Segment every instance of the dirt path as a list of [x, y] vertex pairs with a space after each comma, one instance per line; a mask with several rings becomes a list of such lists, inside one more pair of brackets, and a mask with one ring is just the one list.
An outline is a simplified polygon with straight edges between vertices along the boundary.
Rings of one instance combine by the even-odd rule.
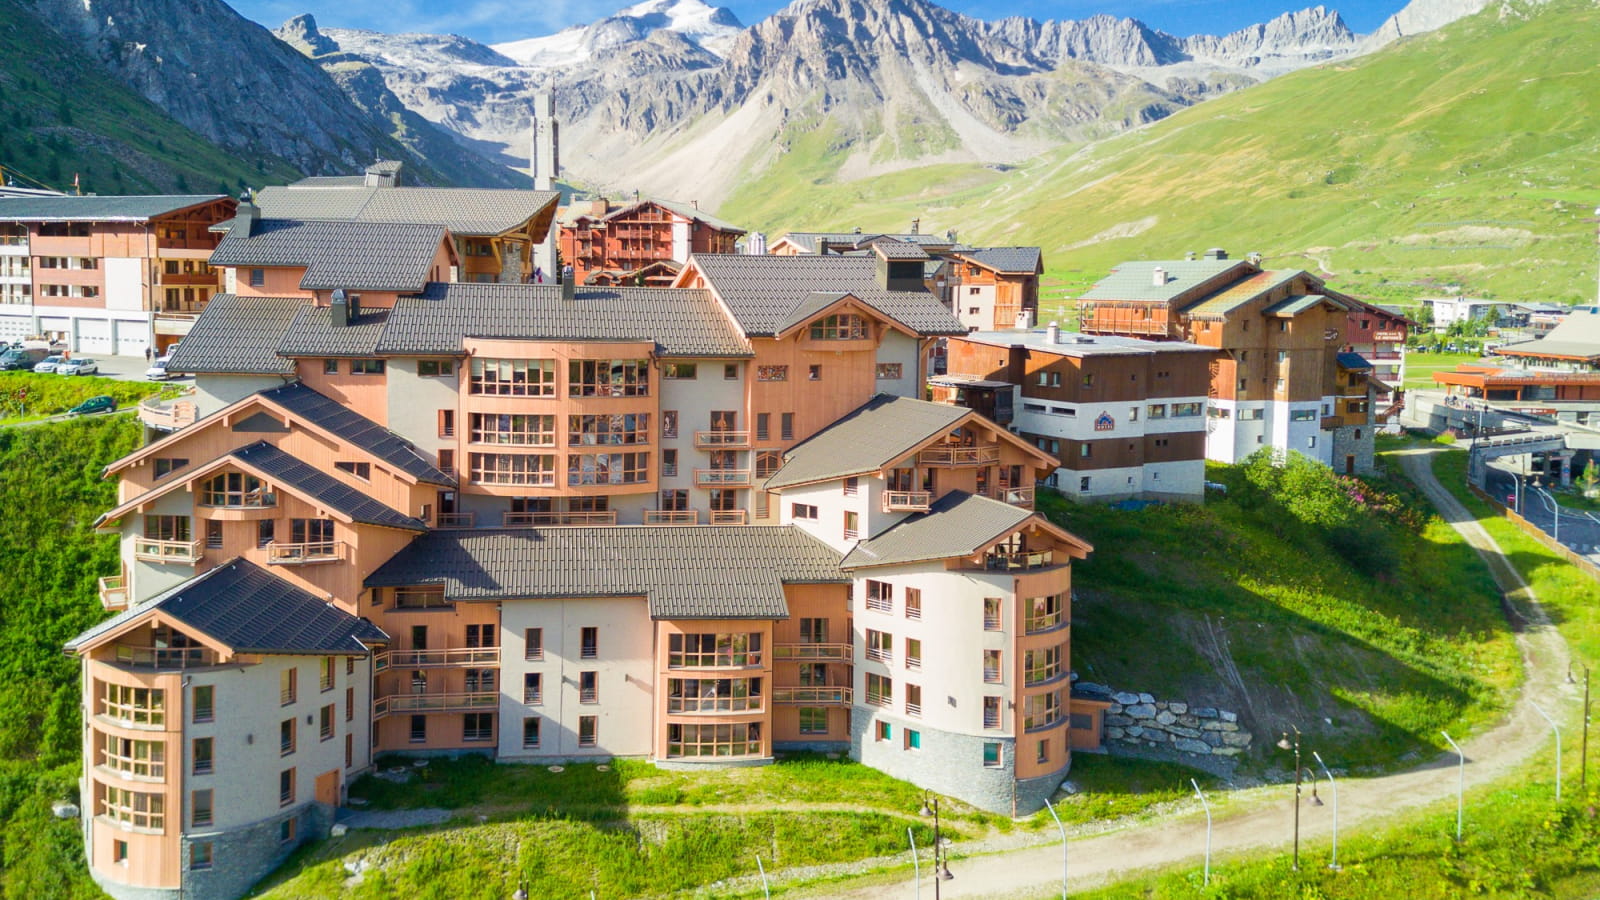
[[[1469, 788], [1503, 779], [1534, 752], [1548, 752], [1549, 729], [1525, 701], [1574, 696], [1565, 681], [1568, 658], [1565, 642], [1551, 625], [1531, 591], [1507, 561], [1492, 538], [1433, 476], [1430, 460], [1438, 448], [1407, 451], [1402, 456], [1403, 469], [1482, 558], [1528, 625], [1517, 637], [1525, 665], [1525, 679], [1512, 710], [1501, 722], [1461, 743], [1467, 757], [1466, 778]], [[1180, 863], [1201, 864], [1206, 829], [1196, 804], [1195, 813], [1070, 842], [1071, 888], [1085, 888], [1150, 868]], [[1377, 825], [1407, 811], [1453, 797], [1457, 786], [1456, 757], [1447, 753], [1407, 772], [1367, 779], [1344, 779], [1339, 786], [1341, 835]], [[1061, 889], [1061, 849], [1059, 843], [955, 861], [955, 880], [942, 883], [941, 897], [995, 900], [1037, 900]], [[1230, 798], [1229, 809], [1213, 826], [1213, 859], [1254, 849], [1275, 848], [1289, 852], [1293, 812], [1291, 787], [1281, 785], [1241, 792]], [[909, 900], [916, 895], [909, 876], [899, 883], [852, 886], [836, 883], [794, 896], [886, 900]], [[1301, 818], [1302, 841], [1325, 839], [1331, 831], [1332, 807], [1304, 805]], [[931, 898], [932, 883], [924, 864], [924, 889]], [[1302, 864], [1322, 864], [1324, 860], [1303, 858]], [[1469, 828], [1473, 814], [1469, 801], [1466, 813]]]

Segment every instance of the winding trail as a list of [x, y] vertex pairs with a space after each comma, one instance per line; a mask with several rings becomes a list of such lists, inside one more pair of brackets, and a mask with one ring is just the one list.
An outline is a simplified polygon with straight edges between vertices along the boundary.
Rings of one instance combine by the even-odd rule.
[[[1507, 776], [1533, 754], [1547, 750], [1548, 728], [1526, 701], [1559, 695], [1566, 701], [1577, 696], [1565, 682], [1569, 650], [1529, 588], [1488, 533], [1434, 477], [1431, 462], [1439, 447], [1405, 450], [1400, 456], [1405, 473], [1422, 489], [1440, 513], [1480, 555], [1526, 625], [1516, 636], [1525, 667], [1523, 685], [1504, 720], [1461, 743], [1467, 757], [1466, 780], [1469, 787], [1489, 784]], [[1205, 825], [1196, 803], [1193, 813], [1070, 841], [1071, 887], [1076, 890], [1127, 877], [1145, 869], [1187, 862], [1199, 868], [1204, 849]], [[1341, 835], [1381, 824], [1414, 809], [1454, 797], [1458, 783], [1455, 754], [1444, 754], [1410, 771], [1372, 778], [1339, 780]], [[958, 859], [955, 879], [941, 884], [941, 897], [992, 900], [1036, 900], [1061, 890], [1062, 853], [1059, 841], [1023, 849]], [[1264, 848], [1289, 850], [1293, 810], [1289, 785], [1275, 785], [1236, 793], [1213, 826], [1213, 859]], [[790, 896], [840, 898], [848, 900], [911, 900], [916, 894], [908, 876], [890, 884], [877, 877], [868, 884], [833, 883], [795, 892]], [[1331, 832], [1332, 806], [1301, 808], [1301, 841], [1325, 839]], [[1466, 815], [1469, 829], [1473, 814], [1469, 803]], [[1302, 860], [1303, 865], [1322, 864], [1322, 860]], [[932, 882], [924, 864], [923, 881]], [[932, 883], [923, 885], [931, 898]]]

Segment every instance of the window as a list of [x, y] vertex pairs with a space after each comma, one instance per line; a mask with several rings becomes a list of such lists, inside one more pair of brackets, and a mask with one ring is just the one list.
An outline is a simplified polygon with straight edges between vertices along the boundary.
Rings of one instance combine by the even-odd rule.
[[749, 711], [762, 709], [762, 678], [689, 679], [669, 678], [668, 683], [668, 713], [697, 713]]
[[319, 739], [325, 741], [333, 738], [335, 731], [335, 704], [326, 704], [319, 710]]
[[191, 792], [191, 825], [195, 827], [209, 826], [213, 824], [213, 793], [211, 789], [204, 789]]
[[1080, 454], [1080, 458], [1092, 458], [1092, 445], [1086, 442], [1084, 442], [1079, 444]]
[[598, 673], [594, 671], [584, 671], [579, 674], [579, 702], [587, 704], [598, 703]]
[[859, 536], [859, 513], [851, 511], [845, 511], [843, 518], [843, 540], [856, 540]]
[[596, 659], [598, 655], [598, 628], [593, 626], [582, 627], [580, 633], [580, 659]]
[[984, 743], [982, 747], [982, 762], [984, 767], [991, 768], [998, 768], [1003, 767], [1003, 761], [1000, 743]]
[[866, 639], [866, 649], [865, 653], [868, 660], [886, 663], [893, 663], [893, 636], [889, 633], [871, 629], [867, 629], [865, 633]]
[[1200, 416], [1202, 412], [1203, 403], [1199, 402], [1191, 402], [1187, 403], [1176, 403], [1172, 404], [1172, 413], [1173, 417], [1191, 417]]
[[848, 314], [825, 316], [811, 323], [809, 330], [810, 340], [858, 340], [867, 338], [866, 322], [862, 317]]
[[901, 363], [879, 363], [876, 367], [876, 378], [880, 380], [898, 380], [902, 379], [902, 375], [903, 367]]
[[103, 714], [110, 718], [120, 720], [136, 726], [144, 725], [157, 726], [164, 724], [164, 693], [162, 689], [139, 688], [104, 683], [103, 704]]
[[192, 773], [196, 775], [211, 774], [214, 770], [214, 739], [210, 737], [192, 739], [191, 746]]
[[800, 623], [801, 643], [827, 643], [828, 620], [824, 618], [802, 617]]
[[921, 750], [920, 732], [912, 729], [905, 729], [903, 732], [903, 749], [908, 750]]
[[1045, 596], [1028, 598], [1024, 601], [1025, 617], [1025, 632], [1031, 634], [1050, 630], [1065, 622], [1066, 597], [1063, 593]]
[[334, 528], [334, 521], [330, 519], [297, 519], [290, 519], [291, 531], [291, 542], [296, 543], [324, 543], [331, 542], [335, 539]]
[[697, 365], [692, 363], [665, 363], [662, 368], [662, 375], [663, 379], [682, 380], [691, 380], [697, 378]]
[[879, 742], [885, 742], [892, 739], [892, 727], [891, 723], [880, 720], [874, 723], [874, 728], [875, 740]]
[[1146, 411], [1148, 419], [1162, 419], [1166, 417], [1167, 412], [1167, 408], [1165, 404], [1149, 404]]
[[780, 438], [783, 440], [794, 440], [794, 413], [790, 412], [785, 412], [781, 414], [781, 423]]
[[906, 690], [905, 711], [908, 716], [920, 717], [922, 713], [922, 690], [920, 685], [906, 684]]
[[675, 477], [678, 473], [678, 451], [675, 449], [663, 449], [661, 453], [662, 462], [661, 465], [661, 473], [662, 477]]
[[866, 702], [870, 705], [884, 707], [892, 706], [893, 700], [893, 683], [889, 677], [872, 673], [865, 673], [867, 696]]
[[469, 453], [469, 478], [473, 483], [491, 485], [538, 486], [555, 486], [556, 459], [555, 455], [533, 454]]
[[1026, 696], [1023, 700], [1024, 721], [1023, 726], [1025, 730], [1053, 726], [1060, 722], [1064, 711], [1059, 690], [1041, 694]]
[[417, 362], [418, 376], [423, 377], [445, 377], [454, 376], [455, 365], [453, 360], [434, 360], [424, 359]]
[[537, 716], [524, 717], [522, 724], [522, 749], [538, 749], [541, 744], [541, 718]]
[[257, 523], [257, 536], [256, 543], [258, 549], [263, 549], [275, 541], [275, 530], [276, 522], [272, 519], [260, 519]]
[[810, 520], [818, 520], [818, 508], [814, 505], [797, 503], [793, 503], [791, 507], [791, 517], [795, 519]]
[[352, 359], [351, 364], [351, 371], [353, 375], [382, 375], [385, 371], [385, 359]]
[[220, 549], [223, 545], [223, 523], [219, 520], [205, 520], [205, 544], [208, 549]]
[[426, 742], [427, 738], [426, 733], [426, 727], [427, 717], [424, 715], [411, 715], [409, 725], [409, 741], [412, 743], [421, 743]]
[[524, 674], [523, 703], [527, 705], [542, 705], [542, 673], [531, 672]]
[[353, 721], [355, 708], [355, 689], [352, 687], [347, 687], [345, 694], [345, 720], [348, 722]]
[[251, 287], [263, 287], [265, 282], [265, 272], [264, 268], [250, 268], [248, 272], [248, 282]]
[[[496, 414], [472, 413], [469, 418], [469, 440], [474, 443], [532, 446], [554, 446], [556, 442], [556, 417], [552, 415]], [[573, 417], [575, 430], [577, 417]], [[589, 418], [610, 418], [606, 417], [584, 417]], [[596, 443], [592, 440], [585, 443]]]
[[905, 618], [910, 619], [920, 619], [922, 609], [920, 589], [907, 587], [905, 591]]
[[984, 696], [982, 707], [983, 727], [986, 729], [997, 729], [1001, 727], [1001, 698], [997, 696]]
[[1085, 476], [1080, 478], [1079, 488], [1080, 492], [1088, 492], [1090, 489], [1090, 477]]
[[528, 628], [524, 630], [525, 660], [543, 660], [544, 656], [542, 637], [542, 628]]
[[1311, 436], [1307, 438], [1307, 449], [1314, 449], [1317, 444], [1317, 436]]
[[280, 807], [288, 806], [294, 802], [295, 794], [295, 769], [291, 768], [280, 772], [280, 784], [279, 788], [280, 800]]
[[674, 439], [678, 437], [678, 418], [676, 410], [664, 410], [661, 412], [662, 428], [662, 437]]
[[997, 631], [1003, 628], [1002, 598], [994, 597], [985, 597], [983, 603], [983, 628], [987, 631]]
[[597, 746], [598, 726], [598, 717], [593, 715], [579, 716], [579, 731], [578, 746], [583, 747], [593, 747]]
[[195, 842], [190, 845], [190, 863], [189, 868], [196, 871], [207, 870], [211, 869], [214, 864], [214, 846], [212, 842]]
[[285, 706], [292, 704], [296, 701], [297, 689], [297, 669], [289, 668], [280, 672], [280, 705]]
[[1291, 412], [1291, 421], [1303, 422], [1304, 421], [1314, 421], [1317, 417], [1317, 409], [1296, 409]]
[[319, 664], [319, 689], [324, 692], [332, 690], [335, 685], [336, 661], [334, 657], [324, 657]]
[[[344, 749], [345, 767], [348, 768], [352, 767], [354, 763], [354, 738], [353, 734], [347, 733], [345, 736]], [[347, 707], [347, 721], [350, 717], [348, 710], [352, 707]]]
[[738, 724], [668, 724], [668, 758], [713, 757], [730, 757], [758, 755], [762, 752], [761, 727], [760, 723]]
[[568, 366], [568, 379], [569, 397], [641, 397], [649, 395], [649, 360], [571, 360]]
[[608, 415], [580, 415], [568, 416], [568, 442], [569, 446], [618, 445], [646, 444], [650, 442], [650, 415], [646, 413]]
[[857, 496], [859, 489], [859, 478], [853, 476], [844, 479], [843, 484], [843, 492], [844, 496]]
[[869, 579], [865, 581], [866, 593], [866, 607], [871, 610], [887, 613], [892, 612], [893, 602], [892, 603], [893, 589], [890, 583]]
[[1061, 659], [1061, 646], [1057, 646], [1024, 651], [1025, 684], [1036, 685], [1053, 679], [1062, 674]]
[[1049, 741], [1046, 739], [1042, 739], [1037, 742], [1036, 762], [1041, 764], [1049, 762]]
[[[104, 788], [100, 814], [116, 822], [135, 828], [162, 830], [164, 826], [164, 797], [158, 793], [145, 793], [108, 786]], [[124, 858], [127, 851], [123, 850]]]
[[553, 397], [555, 393], [555, 380], [554, 359], [499, 359], [473, 358], [468, 382], [469, 394], [532, 397]]
[[1092, 373], [1082, 375], [1082, 385], [1087, 388], [1095, 386], [1095, 375]]
[[438, 411], [438, 436], [442, 438], [447, 438], [454, 437], [456, 432], [455, 417], [455, 411], [448, 409], [442, 409]]
[[296, 821], [293, 817], [282, 821], [279, 825], [279, 842], [285, 844], [294, 842], [296, 834]]
[[294, 753], [296, 746], [296, 719], [292, 718], [280, 722], [280, 756], [286, 756]]
[[785, 365], [762, 365], [757, 367], [757, 381], [762, 382], [787, 382], [789, 366]]
[[466, 648], [491, 648], [497, 646], [497, 626], [490, 624], [474, 624], [466, 626], [465, 644]]
[[1208, 418], [1215, 419], [1227, 419], [1231, 417], [1231, 411], [1225, 408], [1211, 407], [1207, 412]]
[[762, 638], [761, 633], [689, 633], [669, 635], [669, 668], [708, 668], [752, 666], [761, 664]]
[[800, 707], [798, 711], [799, 715], [799, 730], [801, 734], [826, 734], [828, 730], [828, 709], [820, 707]]
[[739, 369], [737, 363], [728, 363], [724, 365], [724, 372], [723, 374], [724, 380], [738, 380], [739, 376]]
[[648, 465], [651, 454], [644, 452], [631, 453], [589, 454], [568, 454], [567, 481], [569, 485], [620, 485], [644, 483], [649, 480]]
[[327, 375], [337, 375], [339, 372], [339, 359], [323, 359], [323, 373]]
[[813, 364], [808, 366], [808, 380], [813, 381], [817, 381], [821, 380], [822, 368], [820, 364]]
[[922, 643], [920, 639], [905, 638], [905, 665], [908, 670], [920, 670], [922, 665]]
[[165, 742], [128, 739], [109, 734], [102, 734], [103, 766], [131, 777], [161, 779], [165, 774]]
[[263, 482], [255, 476], [237, 472], [220, 474], [205, 481], [202, 485], [200, 501], [203, 506], [233, 508], [258, 508], [275, 506], [275, 496], [265, 489]]
[[463, 742], [480, 742], [492, 740], [494, 727], [494, 713], [478, 712], [480, 713], [464, 713], [463, 718]]
[[115, 840], [113, 843], [113, 861], [118, 864], [126, 865], [129, 857], [128, 842], [121, 840]]
[[189, 461], [187, 458], [157, 458], [154, 462], [154, 477], [158, 480], [175, 471], [188, 465]]
[[1241, 421], [1253, 421], [1263, 419], [1264, 414], [1264, 410], [1258, 408], [1256, 409], [1239, 409], [1237, 418]]
[[783, 463], [782, 455], [779, 451], [762, 450], [755, 453], [755, 475], [759, 478], [769, 477], [780, 469]]

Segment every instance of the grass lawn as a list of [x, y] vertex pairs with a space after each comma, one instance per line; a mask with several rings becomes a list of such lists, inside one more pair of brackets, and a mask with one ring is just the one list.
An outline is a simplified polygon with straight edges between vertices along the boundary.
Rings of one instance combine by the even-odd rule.
[[178, 396], [185, 388], [181, 385], [125, 381], [95, 376], [63, 376], [25, 372], [2, 372], [0, 376], [0, 426], [38, 420], [63, 413], [90, 397], [108, 394], [116, 399], [120, 408], [128, 407], [153, 394], [159, 394], [164, 398]]
[[1412, 351], [1406, 354], [1406, 377], [1403, 385], [1405, 389], [1434, 389], [1439, 386], [1432, 379], [1433, 372], [1453, 370], [1460, 364], [1475, 362], [1481, 358], [1480, 354], [1468, 353], [1429, 353]]

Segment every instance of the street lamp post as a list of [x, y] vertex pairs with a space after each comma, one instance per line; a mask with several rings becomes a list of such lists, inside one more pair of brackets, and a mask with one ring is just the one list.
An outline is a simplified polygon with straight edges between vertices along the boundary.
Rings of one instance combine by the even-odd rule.
[[1067, 835], [1062, 823], [1048, 798], [1045, 799], [1046, 805], [1054, 821], [1062, 840], [1062, 900], [1067, 900], [1068, 892], [1068, 858]]
[[1337, 783], [1328, 767], [1317, 752], [1313, 751], [1312, 755], [1325, 774], [1330, 783], [1332, 802], [1333, 825], [1332, 830], [1332, 855], [1329, 868], [1335, 871], [1339, 871], [1340, 867], [1337, 861], [1339, 813], [1338, 806], [1338, 800]]
[[1299, 845], [1300, 803], [1302, 779], [1301, 752], [1300, 745], [1301, 733], [1297, 726], [1290, 726], [1295, 729], [1293, 738], [1285, 731], [1277, 745], [1280, 749], [1293, 750], [1295, 766], [1294, 829], [1293, 848], [1293, 870], [1299, 871]]
[[1441, 731], [1441, 734], [1458, 755], [1458, 810], [1456, 828], [1456, 839], [1458, 843], [1461, 841], [1463, 828], [1464, 797], [1464, 764], [1465, 760], [1464, 753], [1454, 740], [1445, 732]]
[[1530, 704], [1543, 719], [1551, 726], [1555, 736], [1555, 774], [1556, 778], [1555, 791], [1555, 801], [1560, 804], [1562, 792], [1561, 759], [1561, 733], [1558, 725], [1539, 705], [1530, 701]]
[[1199, 787], [1195, 779], [1191, 777], [1191, 783], [1197, 796], [1201, 801], [1206, 815], [1206, 840], [1204, 864], [1203, 886], [1209, 886], [1209, 878], [1212, 843], [1212, 817], [1208, 802], [1203, 792]]
[[925, 817], [931, 815], [934, 820], [934, 874], [935, 900], [940, 900], [941, 892], [941, 882], [953, 879], [953, 874], [948, 869], [948, 851], [943, 844], [940, 823], [940, 809], [938, 799], [925, 790], [924, 803], [919, 814]]
[[916, 900], [920, 900], [920, 867], [917, 849], [915, 842], [913, 830], [909, 825], [907, 829], [914, 869], [914, 876], [915, 894]]
[[766, 900], [770, 900], [770, 889], [765, 871], [759, 854], [755, 856], [758, 868], [762, 881], [764, 896]]

